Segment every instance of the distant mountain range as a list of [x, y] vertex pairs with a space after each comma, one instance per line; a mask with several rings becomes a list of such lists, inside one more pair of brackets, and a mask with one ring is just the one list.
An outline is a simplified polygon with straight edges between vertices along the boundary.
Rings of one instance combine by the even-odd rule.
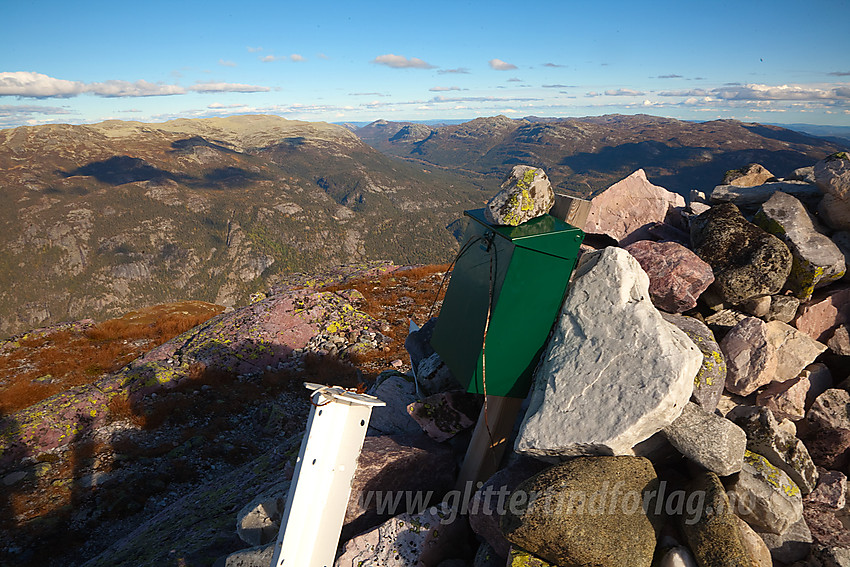
[[484, 206], [514, 163], [543, 166], [558, 191], [587, 196], [643, 167], [652, 182], [685, 193], [689, 188], [711, 189], [727, 170], [758, 161], [780, 177], [842, 148], [840, 144], [778, 127], [727, 121], [693, 123], [647, 116], [610, 116], [580, 119], [511, 119], [500, 116], [444, 125], [379, 121], [360, 127], [290, 121], [274, 116], [237, 116], [150, 124], [115, 121], [83, 126], [53, 125], [0, 129], [0, 336], [48, 323], [85, 317], [102, 319], [159, 302], [195, 299], [226, 305], [246, 304], [251, 294], [268, 289], [285, 273], [381, 258], [402, 264], [448, 262], [457, 246], [451, 232], [464, 209]]
[[850, 145], [775, 126], [724, 120], [697, 123], [643, 115], [609, 115], [598, 117], [558, 119], [533, 117], [515, 121], [503, 116], [476, 119], [462, 124], [434, 127], [421, 123], [377, 121], [355, 130], [360, 138], [382, 152], [414, 162], [464, 172], [500, 177], [515, 164], [522, 163], [544, 167], [557, 191], [578, 195], [594, 194], [642, 167], [651, 181], [670, 190], [685, 194], [691, 189], [709, 190], [721, 180], [724, 172], [754, 162], [762, 164], [777, 176], [788, 176], [794, 169], [809, 165], [828, 154], [846, 148]]

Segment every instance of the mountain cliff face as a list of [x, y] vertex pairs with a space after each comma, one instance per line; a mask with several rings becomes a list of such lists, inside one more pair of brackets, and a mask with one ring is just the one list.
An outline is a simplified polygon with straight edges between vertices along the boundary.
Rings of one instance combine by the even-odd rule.
[[89, 315], [101, 320], [138, 306], [190, 298], [231, 306], [246, 303], [249, 295], [272, 286], [281, 274], [354, 261], [386, 258], [401, 263], [447, 260], [455, 241], [445, 228], [464, 209], [487, 198], [474, 183], [439, 172], [428, 173], [375, 151], [341, 126], [291, 121], [272, 116], [242, 116], [151, 124], [111, 121], [89, 126], [54, 125], [0, 130], [0, 335], [45, 324]]
[[632, 116], [610, 115], [598, 117], [555, 119], [534, 118], [515, 120], [502, 116], [476, 119], [467, 123], [433, 128], [420, 124], [378, 121], [356, 130], [359, 137], [380, 151], [412, 161], [464, 172], [501, 178], [515, 164], [528, 164], [544, 168], [557, 191], [577, 195], [595, 194], [642, 167], [652, 182], [685, 195], [690, 189], [709, 190], [719, 183], [725, 171], [739, 167], [744, 163], [760, 163], [778, 175], [787, 176], [796, 168], [807, 166], [840, 149], [840, 144], [779, 127], [725, 120], [696, 123], [643, 115]]

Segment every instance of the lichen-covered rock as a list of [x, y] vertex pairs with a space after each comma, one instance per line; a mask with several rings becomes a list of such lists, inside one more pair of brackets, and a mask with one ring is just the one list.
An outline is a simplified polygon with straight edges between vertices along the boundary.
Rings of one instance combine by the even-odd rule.
[[703, 354], [703, 364], [694, 379], [694, 389], [690, 399], [708, 411], [713, 411], [716, 407], [725, 386], [727, 368], [725, 358], [719, 345], [709, 327], [696, 318], [670, 314], [662, 312], [662, 317], [668, 322], [673, 324], [685, 333]]
[[655, 222], [664, 222], [677, 207], [684, 207], [685, 202], [683, 197], [649, 182], [644, 171], [639, 169], [628, 177], [616, 183], [591, 199], [591, 207], [583, 230], [588, 233], [608, 235], [618, 241], [619, 245], [625, 245], [648, 238], [648, 227]]
[[782, 430], [770, 410], [763, 407], [740, 406], [727, 413], [727, 418], [741, 427], [746, 434], [746, 445], [748, 450], [764, 457], [774, 466], [785, 472], [797, 485], [804, 496], [815, 488], [818, 478], [818, 472], [803, 442], [794, 435]]
[[779, 237], [786, 243], [793, 256], [792, 268], [786, 284], [800, 299], [810, 298], [816, 287], [822, 287], [843, 277], [846, 269], [843, 255], [840, 249], [826, 236], [817, 231], [809, 214], [801, 202], [790, 195], [777, 191], [761, 208], [754, 218], [754, 222], [766, 231]]
[[434, 352], [429, 356], [422, 359], [419, 363], [416, 370], [416, 381], [421, 390], [421, 394], [426, 396], [455, 389], [460, 387], [460, 385], [451, 372], [438, 353]]
[[730, 478], [728, 488], [730, 498], [735, 497], [734, 508], [736, 513], [754, 527], [772, 533], [781, 534], [802, 517], [803, 511], [802, 497], [799, 487], [781, 470], [774, 466], [763, 456], [747, 451], [745, 455], [743, 468], [741, 472]]
[[602, 567], [618, 567], [624, 565], [647, 567], [651, 566], [659, 518], [647, 514], [642, 506], [645, 491], [658, 490], [656, 474], [649, 460], [638, 457], [580, 457], [545, 470], [519, 485], [510, 498], [518, 501], [532, 493], [538, 495], [534, 501], [520, 506], [509, 506], [501, 524], [506, 538], [514, 544], [555, 565], [596, 565]]
[[418, 565], [436, 565], [444, 559], [452, 557], [452, 553], [466, 536], [465, 523], [444, 504], [432, 507], [420, 513], [403, 513], [392, 518], [375, 528], [348, 540], [342, 548], [341, 553], [334, 563], [334, 567], [360, 567], [366, 565], [374, 566], [411, 567]]
[[627, 245], [626, 250], [636, 258], [650, 279], [649, 292], [655, 306], [667, 312], [679, 313], [696, 307], [698, 296], [715, 280], [711, 267], [690, 250], [675, 242], [658, 242], [643, 240]]
[[720, 346], [727, 363], [726, 387], [730, 392], [740, 395], [745, 396], [768, 384], [776, 379], [777, 358], [776, 347], [768, 339], [768, 333], [767, 324], [759, 318], [749, 317], [742, 320], [730, 330], [720, 342]]
[[663, 431], [669, 442], [683, 455], [704, 468], [721, 476], [727, 476], [741, 470], [745, 451], [747, 447], [747, 437], [744, 431], [733, 422], [708, 411], [690, 401], [680, 416], [670, 425], [666, 427]]
[[722, 185], [733, 185], [739, 187], [751, 187], [761, 185], [775, 177], [765, 167], [757, 163], [752, 163], [741, 168], [727, 171], [723, 177]]
[[698, 500], [701, 505], [694, 513], [680, 518], [680, 525], [698, 565], [717, 567], [752, 567], [752, 561], [743, 543], [738, 523], [723, 486], [715, 473], [709, 472], [699, 473], [688, 486], [688, 498]]
[[475, 424], [480, 408], [478, 396], [461, 391], [451, 391], [438, 393], [408, 405], [407, 409], [409, 414], [420, 426], [427, 435], [438, 442], [446, 441], [465, 429]]
[[543, 169], [525, 165], [515, 165], [503, 182], [500, 190], [488, 203], [484, 210], [485, 219], [492, 224], [516, 226], [549, 212], [555, 202], [553, 189]]
[[[841, 251], [845, 258], [845, 265], [850, 267], [850, 232], [846, 231], [839, 231], [832, 234], [831, 238], [833, 242]], [[849, 267], [843, 278], [843, 281], [850, 281], [850, 269]]]
[[[634, 258], [623, 249], [610, 247], [591, 255], [579, 268], [536, 372], [528, 409], [520, 428], [515, 447], [517, 452], [539, 457], [586, 454], [632, 454], [632, 447], [668, 425], [679, 415], [693, 390], [693, 381], [701, 366], [703, 356], [686, 334], [664, 320], [648, 299], [648, 278]], [[629, 337], [628, 346], [623, 343], [623, 336]]]
[[507, 567], [557, 567], [543, 560], [520, 548], [511, 546], [508, 557]]
[[724, 203], [713, 207], [690, 221], [693, 251], [711, 266], [715, 276], [711, 289], [715, 289], [725, 302], [735, 305], [754, 297], [777, 294], [783, 287], [791, 270], [792, 257], [788, 247], [779, 239], [747, 221], [734, 204]]

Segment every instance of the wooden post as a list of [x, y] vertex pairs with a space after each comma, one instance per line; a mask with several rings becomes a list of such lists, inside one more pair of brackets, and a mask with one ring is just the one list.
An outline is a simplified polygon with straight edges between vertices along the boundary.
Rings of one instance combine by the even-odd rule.
[[[522, 405], [523, 399], [494, 396], [487, 396], [485, 405], [481, 411], [471, 438], [457, 481], [455, 488], [463, 493], [471, 481], [473, 491], [477, 489], [477, 483], [485, 481], [501, 467], [501, 461], [507, 448], [508, 441]], [[555, 204], [549, 214], [581, 229], [584, 227], [590, 210], [590, 201], [561, 194], [555, 194]]]

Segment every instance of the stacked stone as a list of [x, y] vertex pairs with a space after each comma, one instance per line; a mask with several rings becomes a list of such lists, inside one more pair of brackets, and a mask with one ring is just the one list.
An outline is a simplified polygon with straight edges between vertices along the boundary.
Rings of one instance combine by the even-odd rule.
[[[592, 199], [586, 232], [609, 236], [619, 245], [584, 253], [539, 364], [507, 465], [481, 486], [442, 500], [450, 505], [402, 513], [385, 522], [371, 515], [365, 533], [346, 542], [336, 565], [495, 565], [771, 566], [807, 561], [812, 565], [849, 565], [850, 533], [841, 521], [850, 515], [845, 494], [850, 452], [850, 286], [841, 283], [846, 273], [850, 226], [842, 225], [842, 200], [850, 198], [847, 156], [830, 157], [793, 180], [778, 179], [759, 165], [732, 172], [707, 196], [694, 191], [689, 202], [649, 182], [642, 169]], [[413, 334], [408, 344], [417, 379], [388, 371], [371, 390], [392, 404], [374, 414], [373, 435], [426, 435], [461, 458], [479, 405], [464, 395], [437, 353]], [[548, 181], [540, 168], [516, 167], [488, 208], [491, 222], [516, 225], [547, 211]], [[477, 536], [480, 547], [461, 545], [468, 526]], [[533, 187], [539, 203], [525, 200]]]

